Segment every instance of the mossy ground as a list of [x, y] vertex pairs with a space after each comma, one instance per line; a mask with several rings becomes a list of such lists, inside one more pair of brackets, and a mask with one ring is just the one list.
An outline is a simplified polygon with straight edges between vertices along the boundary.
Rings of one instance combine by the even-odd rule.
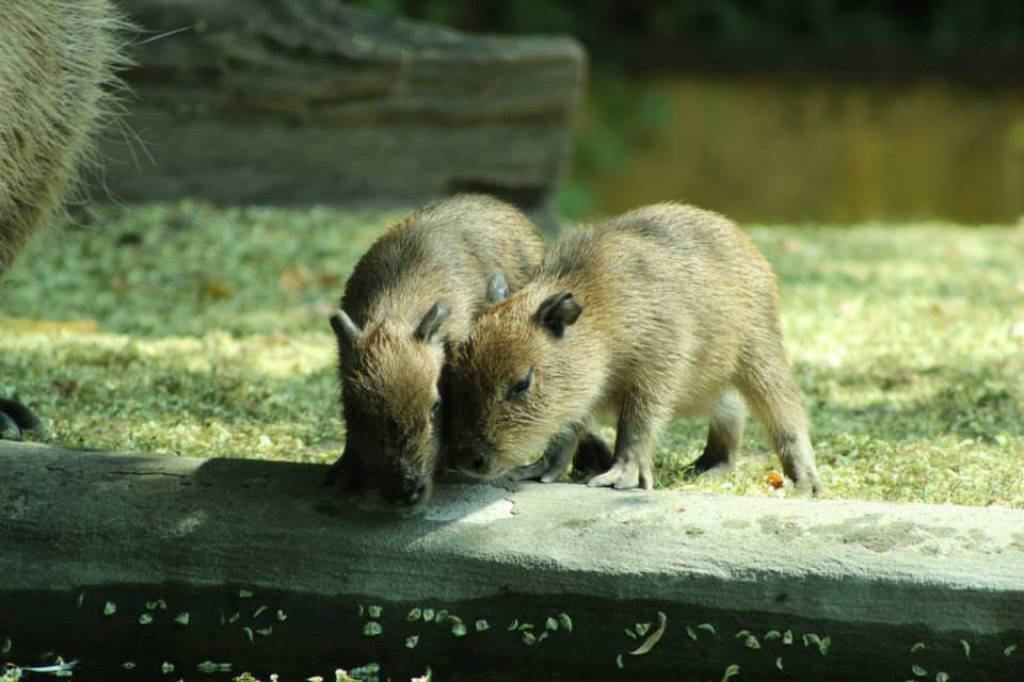
[[[106, 449], [328, 462], [338, 455], [345, 434], [336, 404], [333, 339], [325, 320], [354, 262], [396, 213], [354, 213], [332, 210], [218, 209], [188, 202], [99, 210], [91, 226], [44, 236], [23, 258], [4, 284], [0, 323], [0, 394], [20, 396], [51, 422], [55, 442]], [[787, 346], [807, 399], [826, 497], [1024, 506], [1024, 229], [926, 224], [881, 224], [838, 228], [757, 226], [747, 229], [780, 274]], [[659, 487], [770, 496], [764, 475], [780, 468], [753, 420], [738, 468], [726, 478], [689, 483], [682, 479], [683, 466], [700, 452], [706, 425], [680, 420], [672, 425], [657, 453]]]

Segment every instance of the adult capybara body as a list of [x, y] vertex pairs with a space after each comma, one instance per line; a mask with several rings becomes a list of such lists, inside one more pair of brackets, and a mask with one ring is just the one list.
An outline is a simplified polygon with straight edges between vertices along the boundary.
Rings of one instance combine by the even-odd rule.
[[120, 43], [115, 33], [121, 25], [109, 0], [5, 0], [0, 3], [0, 274], [1, 278], [25, 243], [62, 201], [91, 147], [114, 80], [114, 68], [121, 62]]
[[446, 344], [463, 340], [490, 298], [507, 296], [506, 288], [519, 289], [535, 274], [543, 254], [543, 243], [533, 224], [514, 207], [485, 195], [460, 195], [433, 204], [415, 212], [386, 231], [360, 260], [347, 282], [340, 309], [330, 319], [338, 340], [343, 409], [347, 430], [345, 454], [333, 468], [330, 477], [346, 488], [369, 483], [393, 503], [409, 507], [426, 501], [439, 451], [441, 400], [440, 380], [446, 359]]
[[[453, 459], [465, 471], [493, 478], [517, 466], [555, 436], [576, 431], [598, 408], [612, 409], [618, 420], [613, 467], [588, 481], [590, 485], [652, 488], [651, 454], [664, 427], [674, 413], [711, 415], [705, 453], [694, 463], [695, 472], [728, 467], [739, 446], [745, 417], [741, 394], [763, 420], [787, 475], [802, 490], [820, 490], [801, 397], [786, 358], [779, 324], [776, 281], [768, 263], [735, 224], [716, 214], [685, 205], [662, 204], [631, 211], [598, 227], [578, 229], [551, 249], [534, 281], [482, 315], [467, 339], [453, 350], [449, 396]], [[540, 467], [552, 471], [565, 465], [556, 458]]]
[[[60, 208], [89, 152], [108, 103], [115, 67], [121, 62], [120, 43], [115, 33], [122, 27], [109, 0], [1, 0], [0, 5], [0, 281], [33, 234]], [[42, 423], [24, 405], [0, 397], [0, 437], [19, 439], [23, 430], [43, 431]]]

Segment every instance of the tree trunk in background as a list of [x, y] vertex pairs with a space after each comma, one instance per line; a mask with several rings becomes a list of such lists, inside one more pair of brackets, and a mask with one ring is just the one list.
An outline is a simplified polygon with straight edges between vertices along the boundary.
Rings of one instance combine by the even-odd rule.
[[566, 166], [571, 140], [570, 122], [585, 79], [586, 57], [580, 45], [571, 38], [470, 36], [436, 26], [386, 18], [326, 0], [122, 0], [123, 9], [147, 32], [140, 40], [185, 27], [181, 32], [138, 45], [132, 52], [138, 66], [125, 76], [134, 92], [126, 122], [146, 146], [112, 139], [103, 150], [110, 161], [102, 181], [115, 198], [130, 201], [194, 196], [222, 203], [408, 204], [460, 190], [485, 190], [532, 210], [545, 207]]

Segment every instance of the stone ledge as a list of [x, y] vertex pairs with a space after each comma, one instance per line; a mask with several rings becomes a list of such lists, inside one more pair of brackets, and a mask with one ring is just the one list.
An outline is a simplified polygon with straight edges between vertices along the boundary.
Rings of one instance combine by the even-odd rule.
[[[779, 656], [788, 677], [820, 679], [911, 679], [914, 664], [929, 675], [944, 671], [954, 679], [1022, 679], [1024, 659], [1024, 513], [1017, 510], [658, 493], [619, 493], [566, 484], [525, 486], [515, 493], [476, 484], [440, 486], [436, 498], [421, 516], [403, 519], [370, 513], [317, 487], [323, 467], [287, 463], [98, 453], [0, 443], [0, 599], [0, 639], [12, 638], [11, 660], [22, 663], [45, 649], [81, 659], [95, 671], [132, 659], [141, 669], [175, 657], [187, 668], [202, 660], [230, 660], [241, 669], [305, 677], [376, 660], [397, 680], [431, 666], [440, 679], [589, 679], [616, 674], [619, 653], [627, 678], [669, 679], [688, 669], [694, 679], [720, 679], [727, 665], [738, 664], [741, 680], [769, 677]], [[654, 622], [658, 610], [668, 615], [666, 634], [646, 656], [628, 655], [640, 644], [622, 632], [636, 622]], [[530, 647], [506, 628], [512, 620], [533, 624], [537, 633], [561, 612], [574, 621], [572, 635], [560, 630]], [[458, 638], [445, 626], [405, 621], [410, 608], [445, 609], [466, 621], [470, 634]], [[159, 598], [192, 614], [189, 627], [175, 625], [166, 613], [149, 627], [137, 624], [145, 602]], [[363, 636], [369, 617], [358, 605], [382, 605], [382, 636]], [[262, 605], [287, 612], [287, 621], [263, 623], [248, 613]], [[250, 643], [244, 629], [273, 624], [273, 632]], [[112, 617], [99, 613], [106, 600], [120, 605]], [[795, 633], [789, 646], [765, 632]], [[420, 635], [416, 649], [406, 649], [406, 636]], [[486, 619], [491, 629], [475, 632], [478, 619]], [[238, 597], [240, 588], [256, 593], [249, 601]], [[219, 623], [238, 611], [240, 621]]]

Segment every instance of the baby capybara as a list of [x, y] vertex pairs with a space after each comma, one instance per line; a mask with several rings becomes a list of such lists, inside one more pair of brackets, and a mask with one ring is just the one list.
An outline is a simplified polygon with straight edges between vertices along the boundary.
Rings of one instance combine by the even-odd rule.
[[368, 484], [392, 504], [409, 508], [427, 500], [439, 454], [441, 397], [439, 383], [446, 360], [446, 345], [467, 337], [473, 319], [492, 301], [509, 295], [505, 288], [519, 289], [534, 275], [543, 255], [543, 242], [532, 222], [511, 205], [483, 195], [459, 195], [421, 208], [388, 229], [361, 258], [347, 282], [340, 306], [330, 317], [337, 338], [342, 402], [346, 428], [345, 452], [328, 473], [328, 482], [345, 489]]
[[[776, 280], [764, 257], [734, 223], [719, 215], [689, 206], [668, 203], [637, 209], [598, 226], [578, 229], [558, 243], [546, 256], [536, 279], [480, 316], [467, 338], [453, 349], [448, 400], [453, 460], [465, 472], [491, 478], [502, 476], [537, 455], [552, 438], [577, 432], [597, 409], [612, 409], [618, 420], [612, 467], [589, 481], [590, 486], [653, 487], [652, 452], [665, 425], [673, 415], [710, 414], [710, 426], [705, 450], [692, 466], [695, 473], [729, 468], [740, 443], [745, 418], [741, 395], [763, 420], [786, 474], [802, 492], [821, 490], [801, 397], [786, 358], [779, 323]], [[550, 448], [541, 464], [532, 464], [531, 472], [562, 470], [568, 450], [551, 455]]]

